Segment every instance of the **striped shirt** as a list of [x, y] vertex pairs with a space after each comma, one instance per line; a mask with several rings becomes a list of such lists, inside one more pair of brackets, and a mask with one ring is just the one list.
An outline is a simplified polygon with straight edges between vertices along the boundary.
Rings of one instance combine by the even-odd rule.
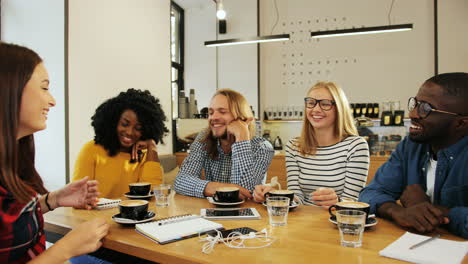
[[298, 149], [298, 138], [290, 140], [286, 146], [286, 164], [288, 184], [288, 189], [293, 191], [303, 204], [310, 205], [314, 204], [310, 199], [310, 193], [318, 189], [319, 187], [332, 188], [339, 197], [345, 197], [357, 200], [360, 192], [366, 183], [369, 165], [369, 151], [367, 142], [362, 137], [356, 136], [350, 136], [332, 146], [321, 147], [317, 148], [316, 154], [312, 156], [303, 156]]
[[[272, 145], [266, 140], [260, 137], [254, 137], [250, 140], [235, 142], [232, 144], [230, 153], [224, 153], [219, 141], [217, 147], [219, 155], [218, 159], [214, 160], [210, 158], [206, 150], [206, 144], [201, 141], [205, 133], [201, 131], [190, 148], [190, 153], [184, 161], [174, 183], [174, 188], [177, 193], [184, 195], [204, 198], [204, 191], [207, 184], [211, 182], [233, 183], [252, 191], [255, 186], [263, 183], [269, 166], [274, 155], [274, 151]], [[205, 169], [205, 180], [201, 179], [202, 169]]]

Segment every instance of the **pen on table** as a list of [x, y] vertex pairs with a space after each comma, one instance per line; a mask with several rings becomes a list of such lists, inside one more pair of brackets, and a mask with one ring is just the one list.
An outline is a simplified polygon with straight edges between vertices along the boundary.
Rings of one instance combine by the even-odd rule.
[[412, 245], [409, 249], [414, 249], [418, 247], [431, 241], [441, 237], [441, 236], [442, 235], [438, 234], [432, 237], [422, 241], [416, 244]]

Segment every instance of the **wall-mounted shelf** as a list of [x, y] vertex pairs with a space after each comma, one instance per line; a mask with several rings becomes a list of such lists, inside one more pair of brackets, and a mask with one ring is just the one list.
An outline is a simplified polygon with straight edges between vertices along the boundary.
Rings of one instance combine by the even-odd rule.
[[263, 122], [268, 123], [292, 123], [303, 122], [303, 119], [283, 119], [281, 120], [263, 120]]

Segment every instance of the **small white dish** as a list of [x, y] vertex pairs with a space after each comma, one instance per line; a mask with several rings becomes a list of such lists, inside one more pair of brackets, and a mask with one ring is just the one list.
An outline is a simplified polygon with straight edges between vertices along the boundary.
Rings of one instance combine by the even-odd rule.
[[232, 206], [241, 204], [245, 202], [245, 200], [243, 199], [239, 201], [231, 203], [217, 202], [212, 198], [214, 197], [207, 197], [208, 202], [211, 202], [209, 203], [221, 206]]
[[131, 192], [128, 192], [124, 194], [127, 198], [134, 199], [145, 199], [152, 198], [154, 194], [152, 190], [148, 195], [133, 195], [129, 193]]
[[[294, 201], [293, 201], [292, 205], [289, 206], [289, 210], [292, 210], [298, 207], [300, 205]], [[265, 201], [264, 203], [263, 201], [262, 205], [266, 206], [265, 207], [267, 206]]]
[[156, 214], [154, 212], [150, 211], [148, 211], [148, 212], [144, 219], [140, 220], [134, 220], [120, 217], [120, 213], [117, 214], [112, 216], [112, 220], [117, 223], [122, 224], [136, 224], [148, 222], [152, 220], [156, 217]]
[[[365, 221], [369, 223], [366, 223], [365, 227], [370, 227], [375, 226], [378, 222], [378, 220], [377, 219], [372, 217], [373, 218], [368, 218], [368, 221]], [[337, 223], [336, 221], [336, 217], [332, 216], [330, 216], [329, 221], [334, 224], [336, 225]]]

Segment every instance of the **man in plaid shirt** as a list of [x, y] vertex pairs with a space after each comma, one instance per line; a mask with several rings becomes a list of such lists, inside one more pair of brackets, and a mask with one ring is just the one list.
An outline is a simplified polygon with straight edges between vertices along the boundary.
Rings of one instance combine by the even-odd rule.
[[[190, 153], [185, 160], [175, 181], [175, 191], [180, 194], [203, 198], [207, 196], [213, 196], [217, 188], [222, 187], [235, 186], [240, 188], [240, 198], [252, 198], [251, 192], [256, 185], [262, 184], [274, 154], [274, 150], [268, 141], [259, 137], [255, 137], [255, 124], [252, 111], [245, 98], [238, 92], [228, 89], [217, 90], [212, 98], [209, 109], [208, 128], [197, 136], [190, 148]], [[203, 168], [205, 172], [205, 179], [201, 179]]]

